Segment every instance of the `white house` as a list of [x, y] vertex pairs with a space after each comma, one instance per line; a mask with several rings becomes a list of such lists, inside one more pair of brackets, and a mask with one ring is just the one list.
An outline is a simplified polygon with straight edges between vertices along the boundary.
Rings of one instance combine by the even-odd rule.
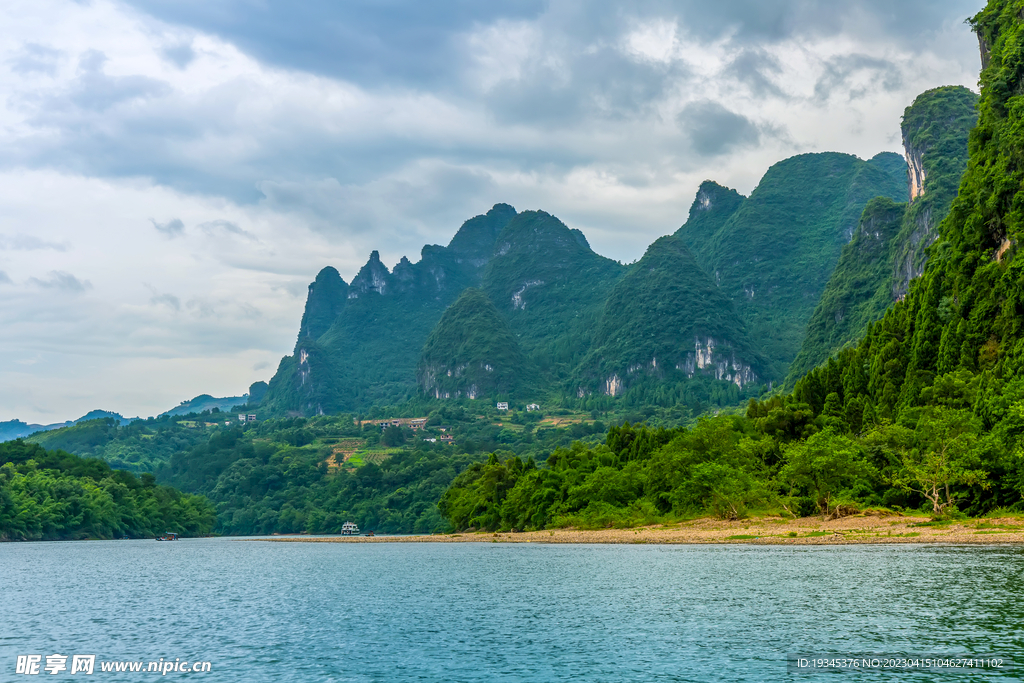
[[537, 404], [533, 403], [527, 405], [527, 411], [529, 412], [537, 410], [540, 410], [540, 406]]
[[496, 404], [497, 410], [506, 411], [509, 409], [509, 404], [506, 402], [499, 402]]

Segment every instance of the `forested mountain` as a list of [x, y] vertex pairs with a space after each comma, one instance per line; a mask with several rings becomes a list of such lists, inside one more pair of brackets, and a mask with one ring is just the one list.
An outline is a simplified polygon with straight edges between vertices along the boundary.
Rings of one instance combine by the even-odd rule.
[[415, 265], [404, 258], [391, 272], [382, 264], [376, 250], [350, 284], [346, 284], [334, 268], [325, 267], [311, 285], [294, 354], [283, 359], [260, 406], [270, 413], [294, 412], [312, 415], [352, 410], [382, 402], [395, 402], [417, 395], [416, 369], [423, 344], [446, 308], [468, 287], [480, 284], [483, 254], [491, 252], [497, 235], [516, 214], [512, 207], [499, 203], [486, 214], [467, 221], [447, 246], [426, 245]]
[[767, 360], [766, 379], [781, 379], [799, 349], [809, 319], [836, 264], [843, 246], [850, 240], [866, 202], [880, 195], [899, 201], [907, 198], [906, 166], [896, 154], [882, 153], [865, 162], [852, 155], [836, 153], [801, 154], [772, 165], [748, 199], [710, 182], [703, 184], [692, 206], [688, 220], [676, 233], [737, 309], [758, 349]]
[[[319, 415], [398, 403], [424, 395], [443, 398], [515, 395], [528, 387], [531, 400], [574, 398], [590, 405], [596, 397], [621, 398], [631, 405], [732, 404], [781, 380], [796, 351], [807, 320], [865, 204], [875, 196], [906, 198], [906, 167], [897, 155], [883, 153], [866, 162], [844, 153], [802, 154], [772, 166], [749, 198], [709, 181], [701, 184], [686, 224], [675, 236], [657, 241], [639, 263], [626, 267], [593, 251], [582, 233], [542, 210], [521, 212], [503, 203], [466, 222], [446, 247], [425, 246], [417, 264], [404, 258], [389, 272], [376, 251], [349, 284], [331, 267], [324, 268], [311, 285], [294, 354], [283, 359], [260, 406], [265, 414]], [[474, 295], [444, 320], [442, 316], [467, 288], [479, 288], [484, 298]], [[487, 354], [502, 357], [510, 372], [487, 371]], [[482, 340], [490, 333], [496, 340], [487, 350], [458, 338]], [[473, 329], [456, 332], [465, 323]]]
[[[673, 392], [671, 403], [688, 402], [686, 386], [705, 379], [723, 380], [739, 390], [750, 384], [760, 384], [766, 365], [765, 359], [749, 340], [745, 327], [730, 301], [705, 271], [700, 268], [689, 251], [677, 237], [665, 236], [651, 245], [644, 256], [619, 280], [606, 300], [596, 328], [594, 348], [581, 363], [577, 379], [578, 391], [618, 396], [632, 391], [638, 403], [648, 402], [665, 404], [667, 396], [644, 396], [649, 393]], [[739, 397], [738, 390], [731, 398], [734, 403]]]
[[596, 323], [608, 294], [625, 269], [618, 263], [593, 252], [580, 230], [571, 230], [556, 218], [542, 211], [526, 211], [510, 222], [499, 236], [483, 277], [483, 288], [508, 321], [524, 350], [539, 367], [549, 382], [567, 379], [591, 346]]
[[456, 398], [463, 396], [472, 399], [482, 396], [520, 395], [525, 391], [536, 390], [536, 372], [526, 358], [508, 324], [485, 294], [477, 288], [467, 288], [453, 305], [446, 310], [424, 345], [418, 368], [418, 380], [424, 393], [435, 398]]
[[960, 85], [930, 90], [920, 95], [903, 115], [902, 132], [908, 161], [911, 198], [909, 205], [878, 199], [871, 201], [866, 207], [852, 241], [844, 248], [837, 265], [808, 324], [801, 350], [791, 365], [787, 382], [789, 386], [842, 347], [859, 339], [871, 322], [878, 320], [891, 304], [906, 295], [911, 280], [923, 271], [927, 248], [936, 238], [938, 224], [947, 214], [967, 165], [968, 133], [975, 124], [977, 95]]

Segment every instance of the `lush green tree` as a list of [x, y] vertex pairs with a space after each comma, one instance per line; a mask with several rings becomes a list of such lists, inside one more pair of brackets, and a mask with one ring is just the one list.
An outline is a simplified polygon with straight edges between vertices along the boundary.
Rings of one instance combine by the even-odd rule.
[[934, 515], [941, 515], [955, 508], [956, 487], [984, 484], [989, 474], [979, 467], [979, 438], [977, 420], [967, 411], [937, 406], [925, 409], [916, 425], [914, 447], [900, 449], [900, 468], [891, 475], [891, 482], [900, 488], [920, 494], [931, 504]]
[[846, 492], [856, 484], [871, 478], [874, 473], [873, 468], [865, 459], [861, 447], [852, 439], [827, 428], [804, 441], [791, 444], [785, 450], [785, 463], [779, 473], [778, 481], [788, 489], [790, 497], [803, 493], [811, 497], [823, 519], [830, 519], [840, 514], [842, 505], [847, 499]]

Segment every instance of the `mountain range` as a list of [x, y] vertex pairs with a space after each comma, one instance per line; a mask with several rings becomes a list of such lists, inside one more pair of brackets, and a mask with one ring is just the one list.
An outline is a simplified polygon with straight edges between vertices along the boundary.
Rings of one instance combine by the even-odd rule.
[[836, 152], [797, 155], [771, 166], [748, 197], [710, 180], [701, 184], [682, 228], [651, 243], [641, 260], [627, 266], [593, 252], [584, 234], [543, 210], [518, 211], [503, 203], [465, 222], [446, 246], [424, 245], [417, 263], [404, 257], [389, 271], [376, 251], [349, 284], [334, 267], [325, 267], [311, 284], [294, 352], [282, 359], [260, 407], [267, 414], [312, 415], [359, 411], [418, 398], [453, 399], [572, 400], [587, 408], [619, 399], [635, 404], [734, 404], [783, 382], [790, 370], [805, 372], [863, 334], [865, 326], [905, 292], [909, 280], [920, 273], [937, 224], [946, 213], [966, 163], [966, 135], [973, 123], [973, 92], [953, 86], [923, 93], [904, 113], [902, 130], [907, 159], [886, 151], [867, 160]]

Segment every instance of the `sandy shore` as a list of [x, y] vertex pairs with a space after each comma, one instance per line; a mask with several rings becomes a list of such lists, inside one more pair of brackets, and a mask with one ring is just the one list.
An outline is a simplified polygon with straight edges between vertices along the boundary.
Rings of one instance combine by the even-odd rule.
[[319, 537], [285, 536], [266, 540], [272, 542], [327, 542], [350, 543], [439, 542], [555, 543], [662, 544], [723, 544], [732, 543], [755, 544], [811, 545], [909, 543], [996, 544], [1024, 542], [1024, 520], [1012, 519], [967, 520], [949, 523], [932, 523], [927, 516], [848, 516], [827, 522], [815, 517], [790, 520], [775, 517], [730, 521], [703, 518], [672, 525], [658, 525], [625, 529], [582, 530], [573, 528], [515, 533], [465, 532], [445, 535], [352, 537]]

